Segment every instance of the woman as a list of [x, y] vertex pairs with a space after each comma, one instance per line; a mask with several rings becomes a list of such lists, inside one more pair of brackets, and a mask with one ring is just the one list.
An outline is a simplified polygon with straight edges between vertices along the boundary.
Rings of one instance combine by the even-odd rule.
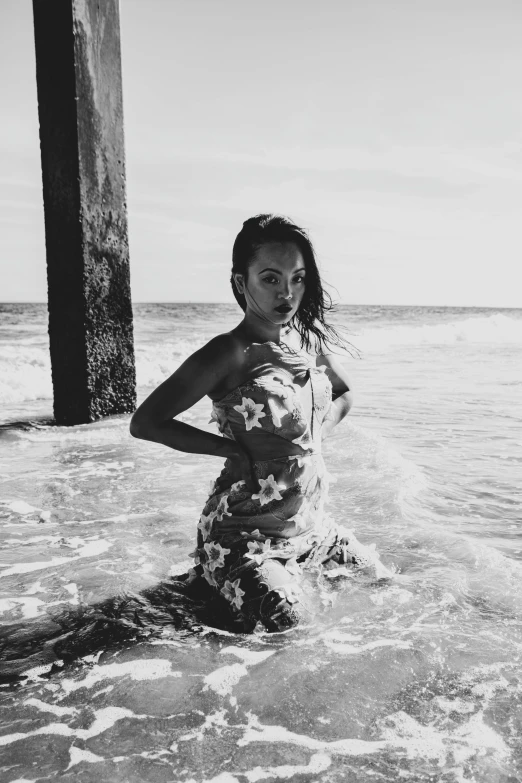
[[[246, 220], [234, 243], [231, 283], [235, 297], [245, 314], [240, 324], [228, 333], [219, 335], [195, 353], [145, 400], [131, 419], [131, 434], [181, 451], [225, 457], [225, 465], [210, 494], [199, 521], [195, 557], [196, 567], [190, 571], [189, 581], [204, 580], [227, 601], [241, 630], [252, 631], [259, 622], [270, 632], [294, 626], [306, 609], [302, 586], [302, 571], [346, 563], [366, 565], [377, 560], [371, 550], [359, 544], [351, 532], [335, 524], [323, 511], [327, 490], [327, 478], [321, 453], [321, 442], [350, 410], [352, 399], [348, 379], [342, 366], [329, 351], [329, 345], [344, 345], [336, 331], [325, 322], [325, 312], [332, 307], [323, 290], [312, 245], [305, 231], [282, 216], [260, 215]], [[213, 418], [222, 436], [210, 434], [174, 419], [207, 394], [213, 401]], [[301, 349], [316, 349], [314, 360]]]

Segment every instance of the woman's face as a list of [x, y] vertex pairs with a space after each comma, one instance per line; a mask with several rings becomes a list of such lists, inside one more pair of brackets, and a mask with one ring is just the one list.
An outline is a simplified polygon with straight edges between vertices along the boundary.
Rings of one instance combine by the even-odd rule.
[[305, 291], [305, 263], [302, 253], [294, 242], [271, 242], [261, 246], [249, 264], [246, 277], [242, 275], [236, 275], [235, 280], [239, 291], [245, 295], [247, 304], [254, 311], [258, 309], [275, 324], [284, 324], [291, 320], [299, 308]]

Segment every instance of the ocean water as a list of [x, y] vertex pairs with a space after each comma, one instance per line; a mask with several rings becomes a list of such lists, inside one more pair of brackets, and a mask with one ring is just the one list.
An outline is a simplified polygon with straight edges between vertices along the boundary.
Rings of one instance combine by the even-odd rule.
[[[505, 783], [522, 780], [522, 543], [521, 496], [522, 431], [522, 310], [342, 306], [334, 318], [361, 352], [361, 358], [342, 356], [353, 380], [356, 405], [324, 446], [327, 464], [334, 477], [329, 510], [364, 543], [373, 543], [394, 576], [382, 580], [362, 571], [321, 577], [317, 583], [318, 615], [308, 623], [283, 634], [234, 635], [202, 621], [190, 623], [170, 606], [169, 577], [185, 571], [209, 484], [222, 467], [217, 458], [179, 453], [129, 437], [127, 415], [73, 428], [53, 427], [45, 305], [0, 305], [0, 645], [3, 679], [0, 689], [0, 779], [6, 783], [50, 780], [209, 783], [253, 783], [257, 781], [424, 781]], [[173, 371], [187, 355], [213, 335], [237, 324], [239, 312], [234, 306], [189, 304], [135, 305], [135, 331], [139, 400]], [[182, 416], [189, 423], [208, 429], [210, 401], [204, 400]]]

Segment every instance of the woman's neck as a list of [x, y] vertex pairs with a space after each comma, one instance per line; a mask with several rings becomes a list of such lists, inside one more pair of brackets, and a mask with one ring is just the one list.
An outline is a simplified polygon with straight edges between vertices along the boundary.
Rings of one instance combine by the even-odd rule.
[[247, 308], [243, 321], [238, 325], [237, 330], [248, 340], [254, 342], [271, 342], [280, 343], [283, 334], [286, 329], [285, 324], [275, 324], [266, 319], [262, 318]]

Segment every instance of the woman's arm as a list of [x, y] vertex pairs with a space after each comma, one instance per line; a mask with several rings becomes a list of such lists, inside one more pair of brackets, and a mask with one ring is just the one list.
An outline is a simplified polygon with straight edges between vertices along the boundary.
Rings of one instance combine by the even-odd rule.
[[215, 338], [187, 359], [173, 374], [151, 393], [135, 412], [130, 422], [130, 433], [134, 437], [158, 443], [183, 452], [206, 454], [227, 458], [244, 457], [243, 449], [234, 441], [199, 429], [182, 422], [176, 421], [175, 417], [192, 406], [224, 381], [233, 369], [238, 366], [242, 359], [242, 353], [235, 339], [230, 335], [224, 334]]
[[321, 434], [322, 440], [326, 438], [337, 424], [347, 415], [351, 408], [353, 403], [353, 396], [347, 372], [337, 358], [332, 354], [318, 355], [316, 359], [317, 366], [326, 366], [326, 373], [332, 384], [332, 394], [333, 400], [329, 410], [323, 422]]

